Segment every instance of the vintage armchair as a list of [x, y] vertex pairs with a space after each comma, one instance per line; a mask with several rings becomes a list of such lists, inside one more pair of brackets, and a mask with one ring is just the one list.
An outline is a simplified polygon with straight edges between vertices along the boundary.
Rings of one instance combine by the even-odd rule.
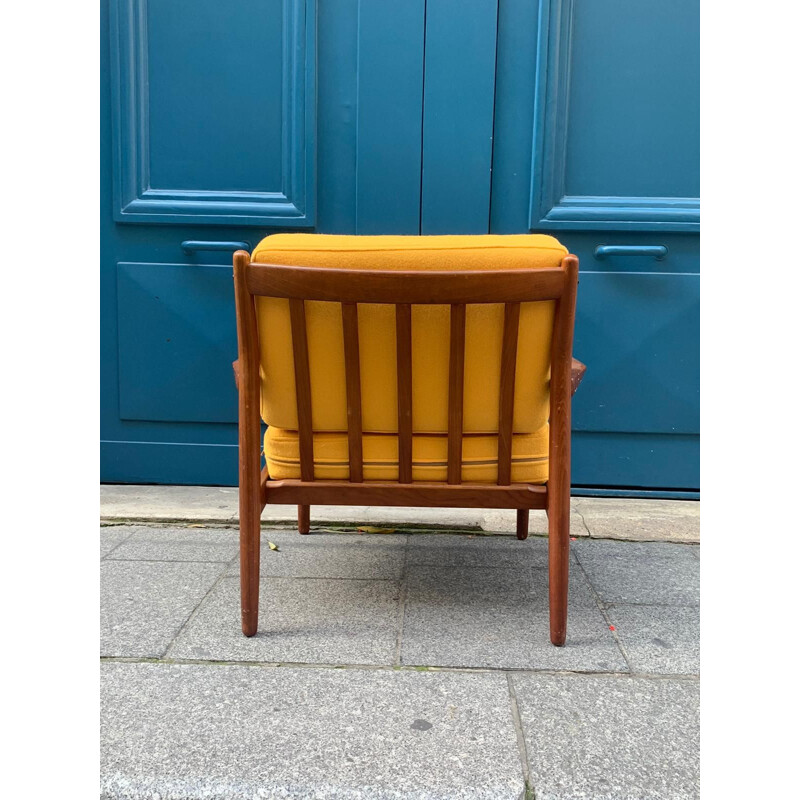
[[[545, 509], [548, 513], [550, 634], [553, 645], [565, 644], [569, 563], [570, 447], [571, 397], [586, 368], [571, 358], [579, 261], [554, 238], [546, 235], [418, 236], [336, 236], [313, 234], [275, 234], [264, 239], [251, 254], [237, 250], [233, 259], [239, 356], [234, 368], [239, 394], [240, 549], [242, 630], [249, 637], [258, 631], [260, 517], [266, 503], [297, 504], [299, 533], [309, 533], [311, 504], [516, 508], [518, 539], [527, 538], [529, 509]], [[262, 442], [261, 419], [269, 425]]]

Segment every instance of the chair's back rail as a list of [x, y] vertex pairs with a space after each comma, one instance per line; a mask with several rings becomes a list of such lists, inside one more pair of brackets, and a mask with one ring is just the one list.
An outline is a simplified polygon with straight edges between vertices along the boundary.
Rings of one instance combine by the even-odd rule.
[[281, 298], [342, 302], [403, 304], [478, 304], [533, 301], [558, 299], [564, 290], [565, 270], [558, 268], [527, 270], [468, 271], [396, 271], [350, 270], [259, 264], [250, 263], [247, 270], [247, 284], [250, 294]]
[[[554, 389], [560, 391], [571, 360], [571, 328], [574, 315], [574, 285], [577, 280], [577, 265], [566, 259], [561, 268], [505, 271], [395, 271], [343, 270], [248, 263], [245, 274], [249, 294], [289, 299], [296, 392], [301, 478], [305, 483], [314, 481], [313, 427], [305, 300], [337, 302], [341, 304], [347, 401], [348, 447], [351, 483], [363, 483], [362, 410], [358, 321], [358, 303], [378, 303], [395, 305], [396, 333], [399, 483], [412, 483], [412, 304], [445, 304], [450, 306], [450, 338], [447, 466], [447, 484], [461, 485], [462, 477], [466, 304], [503, 303], [504, 307], [498, 430], [498, 486], [511, 486], [511, 476], [515, 380], [521, 302], [557, 300], [553, 358], [565, 363], [553, 368]], [[562, 295], [569, 299], [567, 315], [560, 308]]]

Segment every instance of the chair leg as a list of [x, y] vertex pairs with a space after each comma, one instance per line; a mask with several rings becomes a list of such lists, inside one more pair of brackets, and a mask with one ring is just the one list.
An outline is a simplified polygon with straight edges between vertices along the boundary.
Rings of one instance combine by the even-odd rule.
[[258, 503], [248, 502], [245, 492], [240, 491], [240, 570], [242, 630], [245, 636], [251, 637], [257, 633], [258, 625], [260, 557], [260, 513]]
[[529, 516], [529, 509], [517, 509], [516, 534], [517, 539], [524, 540], [528, 538]]
[[549, 571], [550, 634], [552, 645], [561, 646], [565, 644], [567, 623], [570, 544], [569, 528], [570, 524], [570, 490], [560, 490], [556, 487], [550, 486], [548, 503]]
[[300, 534], [308, 534], [310, 531], [310, 505], [298, 505], [298, 530]]

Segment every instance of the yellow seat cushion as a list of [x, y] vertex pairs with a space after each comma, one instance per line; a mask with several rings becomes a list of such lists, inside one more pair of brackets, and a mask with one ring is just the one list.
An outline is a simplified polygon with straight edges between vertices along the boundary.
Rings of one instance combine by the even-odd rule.
[[[333, 268], [401, 270], [518, 269], [558, 267], [568, 251], [555, 238], [544, 235], [418, 236], [338, 236], [315, 234], [275, 234], [262, 240], [251, 255], [254, 262]], [[449, 306], [413, 306], [412, 311], [412, 425], [414, 433], [446, 434], [448, 423]], [[397, 433], [396, 348], [394, 306], [360, 303], [358, 314], [362, 397], [362, 426], [365, 433]], [[466, 329], [463, 432], [497, 434], [499, 414], [500, 363], [503, 323], [502, 304], [467, 306]], [[347, 417], [341, 311], [339, 303], [306, 301], [306, 311], [312, 403], [312, 424], [315, 431], [347, 431]], [[264, 421], [278, 429], [298, 430], [289, 309], [287, 300], [258, 297], [256, 303], [261, 355], [261, 411]], [[515, 391], [514, 433], [539, 432], [547, 421], [549, 408], [549, 361], [554, 303], [540, 302], [521, 305]]]
[[[542, 484], [548, 480], [548, 425], [534, 433], [514, 435], [512, 439], [512, 459], [511, 482]], [[300, 479], [299, 440], [297, 432], [270, 426], [266, 431], [264, 449], [269, 475], [272, 480]], [[462, 481], [466, 483], [497, 483], [497, 437], [490, 435], [469, 435], [462, 438]], [[362, 440], [364, 481], [397, 481], [399, 476], [398, 465], [398, 436], [387, 434], [365, 434]], [[314, 473], [317, 480], [349, 480], [348, 439], [346, 433], [324, 432], [314, 434]], [[412, 480], [417, 481], [445, 481], [447, 477], [447, 435], [413, 435], [412, 440]]]

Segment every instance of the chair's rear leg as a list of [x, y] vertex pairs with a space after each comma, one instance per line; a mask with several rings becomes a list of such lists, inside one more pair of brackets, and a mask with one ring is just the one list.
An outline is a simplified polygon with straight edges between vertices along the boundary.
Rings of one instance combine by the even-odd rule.
[[528, 538], [529, 518], [529, 509], [517, 509], [516, 534], [517, 539], [524, 540]]
[[559, 487], [552, 482], [548, 487], [549, 577], [550, 635], [552, 644], [562, 647], [565, 643], [567, 623], [570, 544], [569, 528], [570, 524], [570, 498], [569, 487]]
[[298, 505], [298, 530], [300, 534], [308, 534], [310, 531], [310, 505]]

